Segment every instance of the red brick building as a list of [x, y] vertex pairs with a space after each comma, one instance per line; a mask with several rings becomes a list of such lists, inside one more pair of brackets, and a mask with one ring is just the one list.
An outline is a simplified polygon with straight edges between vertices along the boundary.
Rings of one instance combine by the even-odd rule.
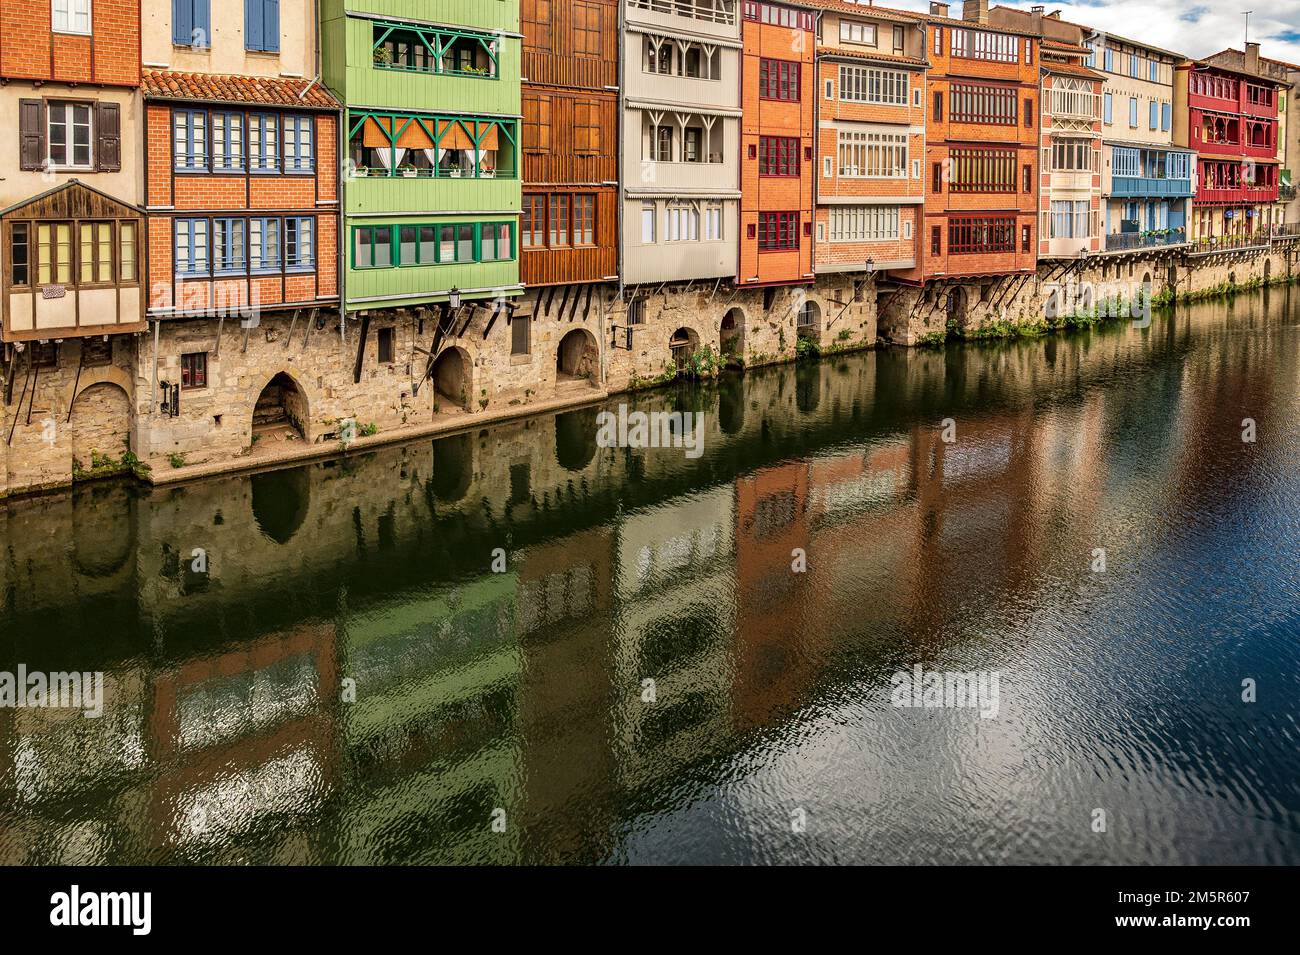
[[143, 76], [146, 157], [145, 184], [149, 222], [150, 316], [171, 317], [240, 315], [265, 309], [334, 306], [338, 303], [338, 104], [321, 85], [306, 80], [228, 76], [146, 70]]
[[909, 284], [941, 279], [1033, 273], [1037, 260], [1040, 47], [1038, 37], [990, 25], [987, 0], [968, 0], [962, 20], [948, 17], [948, 3], [932, 3], [927, 22], [928, 94], [927, 98], [926, 199], [917, 267], [892, 273]]
[[815, 39], [815, 15], [812, 10], [783, 4], [746, 0], [743, 11], [741, 86], [742, 107], [740, 244], [738, 285], [810, 283], [813, 279], [813, 205], [814, 147], [816, 124]]

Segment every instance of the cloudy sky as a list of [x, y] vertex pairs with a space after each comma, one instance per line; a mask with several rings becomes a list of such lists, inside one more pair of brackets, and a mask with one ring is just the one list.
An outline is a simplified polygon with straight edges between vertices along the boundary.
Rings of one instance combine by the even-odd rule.
[[[1251, 40], [1262, 42], [1262, 55], [1300, 64], [1300, 2], [1296, 0], [1078, 0], [1056, 3], [1042, 0], [1048, 12], [1061, 9], [1063, 19], [1144, 41], [1198, 58], [1229, 47], [1241, 49], [1245, 30], [1244, 11], [1251, 10], [1249, 35]], [[921, 0], [880, 0], [880, 5], [913, 10], [928, 10], [928, 3]], [[1034, 3], [991, 0], [991, 4], [1029, 9]], [[961, 17], [962, 0], [951, 0], [952, 15]]]

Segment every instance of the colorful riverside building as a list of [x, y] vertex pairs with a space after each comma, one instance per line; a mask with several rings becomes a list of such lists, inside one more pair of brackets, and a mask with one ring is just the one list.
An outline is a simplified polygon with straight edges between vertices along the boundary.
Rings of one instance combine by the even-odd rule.
[[0, 7], [0, 120], [11, 133], [0, 157], [0, 338], [3, 342], [3, 443], [0, 447], [0, 488], [66, 483], [72, 459], [91, 467], [91, 452], [117, 458], [131, 445], [130, 422], [135, 390], [129, 369], [146, 308], [139, 110], [139, 6], [137, 0], [72, 0], [6, 0]]
[[1138, 41], [1085, 28], [1084, 45], [1091, 51], [1087, 64], [1104, 76], [1102, 103], [1104, 213], [1103, 217], [1104, 249], [1110, 253], [1180, 245], [1188, 241], [1187, 227], [1196, 174], [1195, 152], [1175, 144], [1174, 74], [1181, 55]]
[[344, 104], [344, 306], [350, 313], [510, 298], [519, 294], [520, 133], [520, 38], [518, 0], [432, 0], [321, 0], [323, 80]]
[[995, 6], [989, 13], [993, 24], [1030, 33], [1041, 39], [1040, 141], [1042, 149], [1039, 178], [1040, 212], [1038, 253], [1040, 258], [1066, 258], [1102, 251], [1102, 76], [1084, 64], [1090, 53], [1083, 45], [1085, 29], [1059, 20], [1059, 13], [1047, 15], [1040, 5], [1025, 11]]
[[1247, 244], [1271, 226], [1279, 194], [1278, 129], [1279, 92], [1284, 84], [1253, 72], [1217, 66], [1204, 61], [1182, 61], [1175, 70], [1173, 135], [1177, 144], [1197, 150], [1197, 183], [1190, 237], [1195, 241], [1225, 240]]
[[926, 37], [923, 14], [833, 0], [821, 5], [817, 51], [818, 147], [814, 173], [816, 188], [815, 269], [817, 273], [915, 269], [917, 249], [924, 201]]
[[1300, 122], [1289, 118], [1288, 103], [1293, 107], [1297, 100], [1296, 93], [1300, 88], [1300, 65], [1261, 56], [1259, 43], [1248, 42], [1244, 50], [1228, 49], [1206, 58], [1206, 62], [1264, 76], [1281, 84], [1278, 91], [1278, 146], [1277, 159], [1280, 165], [1278, 205], [1266, 219], [1274, 224], [1295, 223], [1300, 217], [1300, 197], [1297, 193], [1296, 174], [1300, 167]]
[[520, 15], [523, 36], [522, 99], [523, 207], [521, 234], [520, 278], [526, 287], [618, 281], [618, 124], [619, 0], [521, 0]]
[[813, 279], [813, 224], [814, 144], [817, 122], [815, 61], [816, 53], [815, 14], [811, 9], [761, 0], [743, 0], [741, 91], [743, 116], [741, 142], [741, 205], [737, 285], [809, 284]]
[[623, 229], [621, 259], [621, 283], [633, 287], [646, 283], [733, 280], [738, 274], [741, 131], [741, 24], [737, 0], [622, 0], [624, 22], [622, 92], [622, 157]]
[[967, 0], [962, 19], [949, 18], [947, 3], [931, 3], [927, 23], [928, 92], [926, 138], [926, 203], [917, 266], [889, 273], [897, 280], [914, 285], [929, 283], [946, 294], [949, 318], [959, 324], [965, 322], [968, 290], [953, 280], [990, 279], [978, 284], [981, 297], [990, 292], [994, 281], [1008, 275], [1033, 275], [1037, 260], [1040, 40], [1033, 35], [990, 25], [987, 0]]

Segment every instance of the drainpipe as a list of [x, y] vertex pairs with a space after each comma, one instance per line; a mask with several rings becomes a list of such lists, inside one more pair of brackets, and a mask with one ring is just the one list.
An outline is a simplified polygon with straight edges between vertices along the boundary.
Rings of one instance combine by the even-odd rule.
[[626, 13], [624, 4], [619, 2], [618, 57], [618, 67], [617, 80], [618, 85], [617, 158], [618, 165], [617, 180], [616, 224], [618, 240], [618, 260], [616, 269], [618, 277], [618, 300], [622, 301], [625, 288], [626, 253], [624, 227], [626, 197], [625, 192], [625, 146], [626, 86], [624, 79], [626, 48]]

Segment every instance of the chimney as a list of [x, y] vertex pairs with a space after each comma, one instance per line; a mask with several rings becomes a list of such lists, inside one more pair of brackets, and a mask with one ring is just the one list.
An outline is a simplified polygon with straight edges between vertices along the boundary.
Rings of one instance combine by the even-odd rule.
[[1246, 45], [1244, 59], [1244, 67], [1246, 71], [1255, 74], [1259, 74], [1260, 43], [1256, 42], [1247, 42]]
[[1045, 7], [1040, 5], [1034, 5], [1030, 11], [1030, 21], [1031, 31], [1035, 34], [1042, 35], [1042, 22], [1044, 15]]
[[932, 1], [929, 6], [929, 11], [932, 16], [945, 17], [949, 17], [949, 3], [945, 2], [936, 2]]
[[963, 7], [963, 19], [972, 22], [984, 25], [988, 25], [989, 19], [988, 0], [964, 0]]

